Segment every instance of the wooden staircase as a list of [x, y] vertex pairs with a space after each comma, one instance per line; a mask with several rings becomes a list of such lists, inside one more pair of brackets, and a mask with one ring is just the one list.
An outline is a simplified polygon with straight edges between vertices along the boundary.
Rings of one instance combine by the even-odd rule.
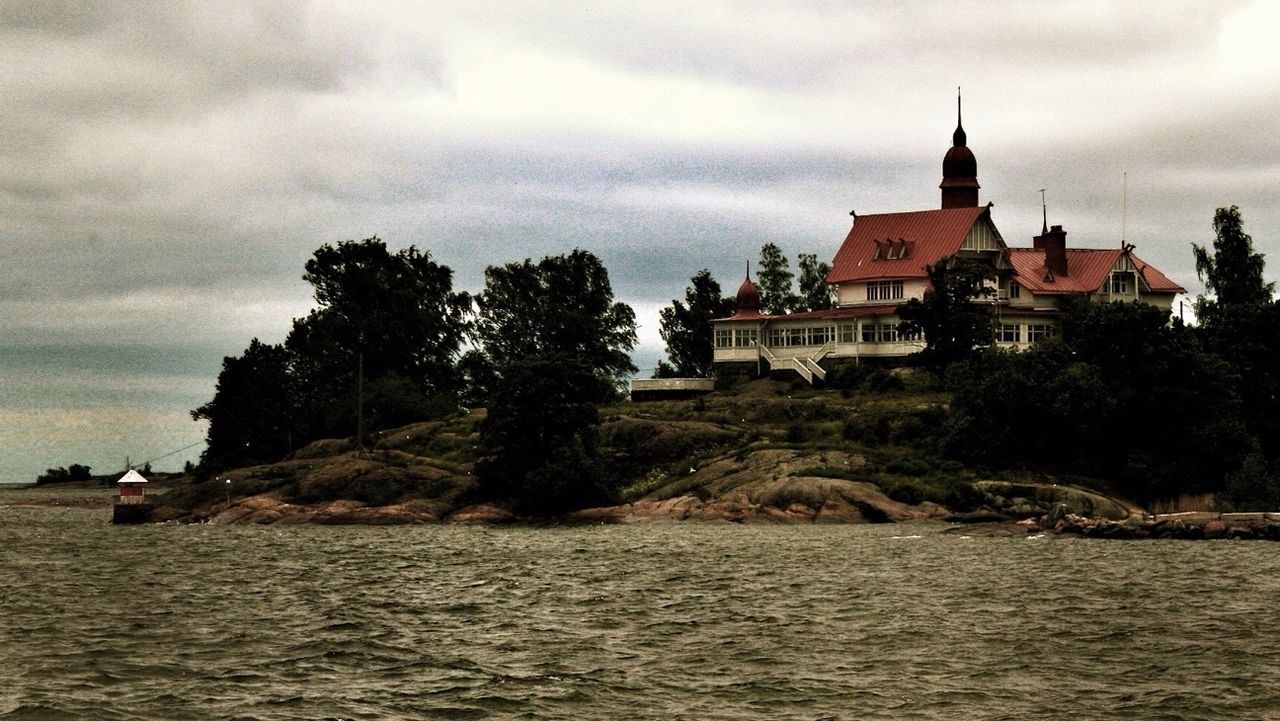
[[759, 346], [761, 356], [768, 362], [771, 370], [793, 370], [811, 385], [815, 385], [817, 381], [825, 381], [826, 372], [818, 363], [832, 351], [832, 343], [823, 346], [815, 353], [810, 356], [786, 357], [779, 357], [765, 346]]

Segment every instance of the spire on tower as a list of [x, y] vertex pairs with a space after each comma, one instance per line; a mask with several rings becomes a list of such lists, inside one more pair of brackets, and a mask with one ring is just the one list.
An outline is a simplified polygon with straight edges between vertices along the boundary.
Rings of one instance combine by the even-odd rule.
[[947, 152], [943, 160], [943, 180], [939, 187], [942, 191], [941, 205], [942, 209], [965, 207], [977, 207], [979, 203], [978, 192], [980, 187], [977, 178], [976, 160], [967, 145], [967, 137], [962, 125], [960, 88], [957, 88], [957, 126], [953, 134], [953, 145]]

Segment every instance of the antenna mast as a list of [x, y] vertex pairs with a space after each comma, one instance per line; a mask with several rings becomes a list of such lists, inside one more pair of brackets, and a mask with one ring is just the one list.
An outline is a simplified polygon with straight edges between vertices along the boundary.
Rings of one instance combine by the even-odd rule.
[[1047, 207], [1045, 201], [1045, 189], [1043, 188], [1038, 191], [1042, 197], [1042, 234], [1047, 234], [1048, 230], [1047, 221]]
[[1127, 236], [1127, 170], [1123, 175], [1122, 206], [1122, 230], [1121, 243], [1122, 249], [1126, 244]]

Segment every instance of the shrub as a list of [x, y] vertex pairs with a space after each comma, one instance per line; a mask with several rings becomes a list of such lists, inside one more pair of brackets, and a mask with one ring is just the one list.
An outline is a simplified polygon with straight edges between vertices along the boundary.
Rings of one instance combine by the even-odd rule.
[[880, 393], [899, 392], [905, 390], [905, 385], [901, 378], [894, 374], [884, 369], [877, 369], [869, 374], [866, 380], [866, 388], [873, 392]]

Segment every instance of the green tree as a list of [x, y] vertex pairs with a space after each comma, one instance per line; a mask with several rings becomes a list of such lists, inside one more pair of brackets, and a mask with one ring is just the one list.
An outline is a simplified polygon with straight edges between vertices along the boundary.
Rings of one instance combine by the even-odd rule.
[[350, 358], [336, 364], [345, 369], [354, 368], [354, 354], [363, 352], [365, 375], [374, 379], [393, 373], [419, 384], [429, 394], [456, 390], [455, 364], [469, 324], [472, 300], [467, 293], [452, 291], [452, 270], [431, 260], [430, 255], [411, 246], [391, 254], [382, 240], [375, 237], [320, 247], [306, 264], [303, 279], [313, 286], [315, 299], [320, 306], [303, 323], [323, 317], [323, 332], [311, 338], [333, 345], [323, 350]]
[[[1023, 466], [1087, 474], [1109, 479], [1119, 492], [1141, 502], [1192, 493], [1221, 491], [1258, 445], [1242, 420], [1242, 406], [1232, 368], [1204, 349], [1193, 330], [1168, 323], [1167, 312], [1142, 303], [1098, 303], [1083, 300], [1063, 303], [1062, 337], [1040, 342], [1024, 353], [990, 348], [949, 368], [947, 380], [953, 395], [944, 444], [947, 454], [990, 469]], [[1240, 483], [1254, 492], [1255, 473]]]
[[427, 403], [426, 398], [454, 396], [461, 386], [456, 364], [463, 340], [470, 326], [471, 298], [467, 293], [452, 291], [452, 271], [411, 246], [391, 254], [382, 240], [375, 237], [359, 241], [347, 241], [318, 248], [306, 265], [303, 279], [312, 285], [319, 307], [304, 318], [295, 319], [285, 345], [291, 356], [290, 370], [300, 394], [297, 434], [303, 440], [354, 433], [356, 425], [358, 375], [362, 366], [366, 390], [378, 391], [384, 378], [413, 396], [393, 411], [391, 397], [383, 393], [381, 416], [373, 406], [369, 429], [378, 427], [375, 423], [407, 418], [408, 408], [444, 407], [444, 400]]
[[770, 242], [761, 247], [760, 263], [757, 272], [757, 283], [759, 291], [762, 312], [771, 315], [789, 313], [799, 305], [799, 300], [793, 290], [793, 275], [789, 268], [789, 263], [777, 245]]
[[804, 310], [825, 310], [833, 307], [833, 301], [831, 289], [826, 280], [831, 269], [828, 263], [818, 261], [816, 254], [807, 254], [801, 253], [798, 257], [800, 295], [799, 296], [799, 307]]
[[1251, 236], [1243, 231], [1242, 219], [1238, 207], [1234, 205], [1228, 208], [1217, 208], [1213, 221], [1215, 236], [1212, 252], [1206, 247], [1192, 243], [1198, 277], [1204, 282], [1207, 290], [1214, 294], [1213, 298], [1199, 296], [1196, 303], [1197, 315], [1208, 326], [1227, 321], [1232, 314], [1271, 303], [1275, 284], [1263, 281], [1264, 256], [1253, 251]]
[[1254, 463], [1246, 477], [1257, 478], [1257, 468], [1277, 466], [1280, 459], [1280, 305], [1273, 300], [1274, 284], [1264, 281], [1264, 256], [1253, 251], [1251, 236], [1245, 234], [1238, 206], [1216, 209], [1213, 222], [1215, 237], [1212, 250], [1193, 243], [1197, 272], [1213, 296], [1197, 298], [1196, 307], [1205, 346], [1216, 349], [1234, 370], [1239, 380], [1238, 390], [1244, 404], [1245, 422], [1260, 444], [1268, 463]]
[[608, 392], [610, 383], [593, 368], [570, 357], [528, 357], [513, 361], [504, 370], [480, 431], [482, 457], [475, 467], [481, 494], [490, 499], [511, 502], [518, 513], [539, 516], [550, 516], [608, 501], [611, 497], [597, 450], [598, 413], [592, 399]]
[[[634, 310], [624, 303], [614, 301], [608, 273], [596, 256], [578, 248], [567, 255], [549, 256], [534, 264], [531, 260], [486, 268], [486, 289], [476, 298], [479, 311], [475, 334], [497, 377], [504, 378], [508, 370], [530, 358], [556, 359], [589, 367], [605, 384], [612, 396], [636, 370], [629, 355], [637, 340]], [[605, 401], [606, 397], [597, 397], [592, 401]]]
[[91, 467], [79, 464], [72, 464], [68, 467], [60, 467], [47, 469], [45, 473], [38, 476], [36, 480], [36, 485], [43, 485], [53, 483], [81, 481], [86, 481], [92, 478]]
[[994, 340], [994, 318], [991, 301], [996, 291], [985, 282], [993, 275], [990, 266], [975, 260], [955, 257], [943, 259], [928, 268], [931, 289], [925, 292], [923, 299], [912, 299], [898, 308], [900, 320], [899, 333], [923, 333], [925, 346], [920, 359], [923, 364], [937, 370], [944, 369], [951, 364], [972, 356], [977, 349], [991, 345]]
[[[712, 319], [731, 315], [734, 300], [722, 296], [720, 286], [707, 269], [702, 269], [691, 278], [691, 285], [685, 289], [685, 302], [673, 300], [671, 306], [661, 309], [659, 327], [661, 337], [665, 341], [667, 354], [672, 364], [660, 364], [655, 377], [709, 377], [712, 369], [713, 339]], [[657, 374], [669, 372], [669, 376]]]
[[207, 447], [202, 455], [200, 472], [276, 460], [293, 448], [317, 438], [351, 434], [356, 428], [358, 366], [363, 365], [369, 428], [396, 425], [450, 410], [459, 384], [455, 361], [469, 324], [470, 296], [452, 291], [452, 271], [413, 247], [393, 253], [377, 237], [321, 246], [306, 264], [304, 278], [312, 287], [319, 307], [303, 318], [296, 318], [283, 346], [268, 345], [254, 339], [241, 357], [225, 357], [213, 400], [192, 412], [194, 419], [208, 421]]
[[290, 354], [279, 345], [264, 344], [254, 337], [242, 355], [225, 357], [212, 400], [191, 412], [193, 420], [208, 420], [207, 445], [201, 456], [201, 469], [207, 471], [274, 461], [289, 451], [295, 413], [295, 386], [290, 373]]

